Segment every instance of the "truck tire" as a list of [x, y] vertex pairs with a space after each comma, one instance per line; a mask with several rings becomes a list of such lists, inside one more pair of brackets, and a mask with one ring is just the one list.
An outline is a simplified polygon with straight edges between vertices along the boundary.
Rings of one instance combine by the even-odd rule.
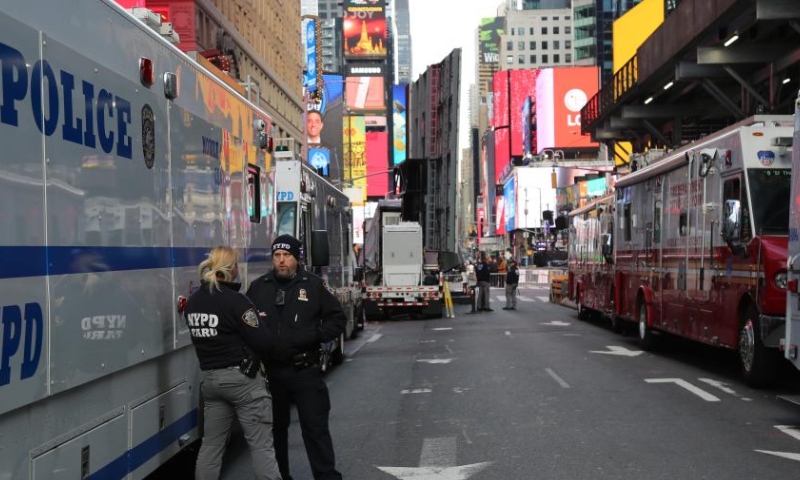
[[755, 304], [750, 304], [743, 315], [739, 332], [739, 360], [744, 379], [748, 386], [755, 388], [762, 388], [774, 384], [779, 366], [779, 357], [777, 351], [764, 346], [759, 334], [760, 328], [759, 314]]
[[639, 343], [640, 348], [645, 351], [651, 351], [657, 348], [658, 339], [652, 328], [648, 324], [648, 319], [646, 303], [642, 300], [639, 305], [638, 327]]
[[344, 348], [345, 338], [343, 333], [339, 338], [337, 344], [335, 348], [332, 352], [330, 357], [332, 365], [340, 365], [343, 363], [345, 356], [344, 352]]

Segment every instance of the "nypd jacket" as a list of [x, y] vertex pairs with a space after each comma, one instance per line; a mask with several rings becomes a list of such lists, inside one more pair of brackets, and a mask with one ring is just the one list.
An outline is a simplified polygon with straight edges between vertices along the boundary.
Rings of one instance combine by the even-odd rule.
[[219, 289], [209, 287], [209, 283], [203, 282], [200, 288], [192, 294], [188, 300], [183, 313], [191, 335], [202, 370], [207, 370], [238, 366], [248, 355], [246, 345], [253, 352], [268, 353], [272, 348], [272, 337], [268, 328], [264, 325], [250, 300], [243, 294], [239, 292], [240, 283], [219, 282]]
[[491, 278], [490, 271], [490, 266], [484, 262], [480, 262], [476, 264], [475, 268], [477, 280], [479, 282], [489, 282]]
[[[306, 352], [316, 352], [322, 343], [334, 340], [345, 331], [347, 320], [340, 303], [321, 278], [304, 270], [298, 270], [294, 277], [287, 281], [279, 281], [271, 271], [253, 281], [246, 294], [262, 314], [262, 322], [266, 324], [275, 339], [275, 349], [269, 356], [273, 362], [286, 363], [295, 355]], [[277, 290], [284, 290], [284, 306], [276, 306]]]

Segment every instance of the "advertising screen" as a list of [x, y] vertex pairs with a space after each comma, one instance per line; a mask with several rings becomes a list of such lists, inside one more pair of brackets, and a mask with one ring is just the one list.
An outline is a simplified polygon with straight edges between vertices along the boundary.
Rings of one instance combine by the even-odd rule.
[[389, 189], [388, 156], [388, 132], [366, 132], [366, 141], [367, 171], [367, 195], [371, 197], [383, 197], [387, 194]]
[[393, 114], [392, 118], [393, 122], [393, 132], [392, 137], [393, 153], [393, 157], [392, 161], [393, 165], [398, 165], [404, 162], [407, 157], [407, 84], [393, 85], [392, 106]]
[[522, 107], [521, 121], [522, 133], [522, 144], [523, 156], [531, 153], [531, 119], [531, 97], [526, 97]]
[[509, 149], [510, 151], [510, 137], [508, 128], [494, 130], [495, 143], [494, 158], [494, 178], [491, 187], [500, 183], [503, 172], [510, 162]]
[[598, 90], [598, 67], [562, 67], [542, 70], [536, 81], [537, 152], [548, 149], [586, 148], [597, 147], [597, 143], [591, 141], [590, 135], [581, 135], [581, 121], [580, 112], [583, 107]]
[[515, 178], [513, 175], [504, 187], [505, 211], [504, 215], [505, 219], [505, 229], [507, 233], [515, 230], [515, 211], [517, 203], [516, 201]]
[[493, 115], [492, 126], [496, 128], [509, 126], [508, 103], [508, 87], [509, 71], [501, 71], [494, 74], [493, 83]]
[[495, 201], [495, 216], [496, 220], [495, 229], [495, 235], [500, 236], [505, 234], [504, 222], [505, 206], [504, 196], [498, 196]]
[[500, 63], [500, 47], [501, 37], [504, 33], [503, 25], [505, 17], [489, 17], [481, 19], [478, 35], [479, 63], [483, 65], [496, 65]]
[[387, 53], [387, 34], [385, 13], [383, 0], [346, 0], [344, 7], [343, 33], [345, 58], [385, 58]]
[[522, 108], [527, 98], [535, 98], [536, 80], [540, 70], [515, 70], [511, 72], [510, 81], [510, 103], [505, 109], [510, 112], [511, 118], [509, 119], [511, 128], [511, 155], [515, 157], [521, 157], [523, 154], [523, 138], [522, 123], [523, 125]]
[[308, 111], [306, 115], [306, 131], [309, 148], [308, 163], [313, 166], [312, 159], [316, 153], [315, 161], [321, 165], [322, 154], [327, 160], [326, 175], [333, 179], [341, 179], [342, 150], [342, 115], [344, 110], [343, 99], [343, 77], [338, 75], [323, 75], [322, 96], [319, 103], [312, 102], [308, 104]]
[[313, 20], [308, 20], [305, 27], [306, 31], [305, 40], [306, 38], [305, 48], [306, 52], [306, 67], [303, 81], [303, 85], [307, 90], [312, 92], [317, 90], [317, 49], [316, 22]]
[[343, 120], [343, 146], [344, 170], [343, 175], [345, 183], [352, 183], [354, 187], [362, 189], [365, 202], [367, 193], [367, 179], [365, 178], [367, 173], [366, 158], [366, 127], [364, 117], [354, 116], [345, 116]]
[[346, 101], [350, 110], [355, 111], [385, 111], [384, 77], [348, 77], [346, 81]]

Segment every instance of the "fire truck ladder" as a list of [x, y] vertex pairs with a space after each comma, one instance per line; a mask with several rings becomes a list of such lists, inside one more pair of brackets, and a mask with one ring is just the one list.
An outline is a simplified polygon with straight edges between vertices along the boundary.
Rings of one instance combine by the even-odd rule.
[[440, 120], [438, 112], [441, 95], [441, 65], [431, 66], [430, 95], [430, 130], [431, 132], [429, 146], [429, 157], [433, 158], [438, 156], [440, 151], [439, 144], [439, 127]]

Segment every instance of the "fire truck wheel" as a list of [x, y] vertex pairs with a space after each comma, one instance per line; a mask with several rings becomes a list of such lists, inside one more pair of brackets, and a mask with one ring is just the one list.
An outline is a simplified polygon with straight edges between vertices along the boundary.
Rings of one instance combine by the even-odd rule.
[[653, 330], [648, 324], [647, 308], [645, 302], [641, 301], [639, 309], [638, 324], [639, 327], [638, 331], [640, 348], [645, 351], [649, 351], [655, 349], [657, 345], [657, 339]]
[[779, 357], [775, 351], [764, 346], [758, 333], [760, 329], [759, 315], [756, 306], [751, 304], [748, 308], [743, 318], [739, 333], [739, 353], [741, 367], [745, 381], [750, 386], [755, 388], [769, 386], [775, 381], [777, 370], [779, 366], [778, 361]]

